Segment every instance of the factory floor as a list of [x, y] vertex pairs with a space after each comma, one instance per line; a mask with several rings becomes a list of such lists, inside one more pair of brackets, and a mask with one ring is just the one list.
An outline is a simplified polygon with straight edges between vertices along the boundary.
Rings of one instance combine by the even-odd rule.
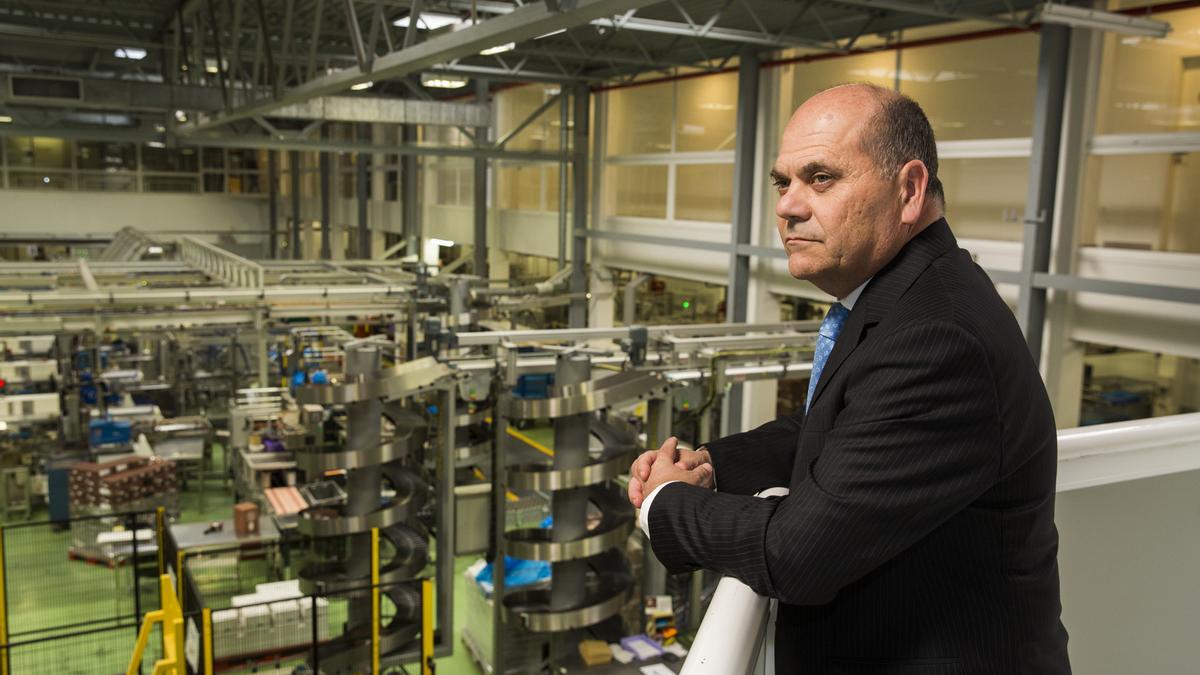
[[[4, 528], [4, 548], [10, 645], [43, 638], [45, 629], [67, 626], [119, 616], [133, 617], [136, 606], [127, 568], [114, 568], [67, 556], [73, 539], [69, 529], [57, 530], [47, 526]], [[135, 644], [136, 632], [131, 626], [126, 641], [121, 630], [91, 635], [73, 635], [68, 639], [29, 644], [11, 649], [11, 671], [16, 675], [28, 673], [78, 673], [123, 672]], [[181, 522], [204, 522], [232, 518], [233, 487], [212, 478], [202, 484], [194, 480], [180, 493]], [[466, 598], [470, 589], [463, 573], [479, 556], [471, 555], [455, 557], [454, 654], [436, 660], [437, 672], [447, 675], [476, 675], [480, 671], [463, 646], [459, 636], [467, 613]], [[142, 602], [156, 605], [157, 597], [152, 578], [143, 579]], [[49, 516], [44, 508], [35, 508], [29, 521], [46, 522]], [[214, 467], [219, 470], [225, 466], [223, 448], [215, 447]], [[408, 673], [420, 673], [416, 663], [406, 667]], [[54, 634], [85, 632], [55, 629]], [[145, 663], [158, 657], [148, 651]], [[157, 608], [143, 605], [142, 612]]]

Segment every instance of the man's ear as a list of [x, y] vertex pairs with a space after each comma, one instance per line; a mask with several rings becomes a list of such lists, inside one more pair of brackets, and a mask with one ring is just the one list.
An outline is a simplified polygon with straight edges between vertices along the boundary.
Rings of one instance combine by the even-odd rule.
[[898, 176], [902, 209], [901, 222], [908, 225], [916, 224], [921, 218], [927, 198], [927, 190], [930, 178], [929, 171], [922, 161], [913, 159], [906, 163], [900, 170]]

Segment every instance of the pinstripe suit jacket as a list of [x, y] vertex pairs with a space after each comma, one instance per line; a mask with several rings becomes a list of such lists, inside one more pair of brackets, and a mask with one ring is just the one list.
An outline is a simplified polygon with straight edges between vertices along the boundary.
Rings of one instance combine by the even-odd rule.
[[[719, 493], [676, 482], [661, 489], [649, 513], [650, 540], [657, 556], [672, 573], [701, 567], [741, 579], [759, 593], [780, 600], [776, 637], [776, 663], [779, 674], [911, 675], [1069, 673], [1066, 631], [1061, 623], [1055, 522], [1056, 433], [1048, 397], [1013, 315], [941, 219], [919, 234], [868, 284], [848, 318], [815, 391], [809, 410], [709, 444]], [[786, 498], [760, 499], [748, 495], [779, 484], [791, 488]]]

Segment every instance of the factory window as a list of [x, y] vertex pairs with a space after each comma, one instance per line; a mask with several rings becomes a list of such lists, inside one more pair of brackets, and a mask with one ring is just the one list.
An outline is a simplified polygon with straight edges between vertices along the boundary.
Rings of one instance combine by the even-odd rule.
[[1035, 93], [1039, 37], [1032, 32], [981, 39], [973, 39], [932, 46], [899, 50], [899, 71], [894, 75], [899, 91], [919, 101], [930, 120], [939, 141], [969, 139], [1025, 137], [1031, 135]]
[[612, 155], [663, 153], [672, 151], [672, 137], [674, 102], [674, 81], [612, 90], [608, 94], [607, 154]]
[[[502, 138], [522, 123], [543, 104], [558, 94], [560, 87], [545, 85], [530, 85], [509, 89], [499, 93], [495, 96], [498, 109], [498, 118], [497, 138]], [[560, 145], [559, 140], [561, 125], [561, 101], [551, 105], [507, 143], [506, 147], [511, 150], [538, 151], [557, 151]]]
[[881, 51], [847, 57], [824, 59], [780, 66], [780, 102], [779, 127], [772, 138], [779, 138], [791, 115], [799, 105], [815, 93], [832, 86], [848, 82], [867, 82], [890, 88], [894, 87], [896, 63], [895, 52]]
[[557, 191], [558, 187], [556, 176], [552, 181], [546, 164], [525, 164], [507, 163], [501, 165], [496, 174], [497, 178], [498, 208], [540, 211], [549, 211], [547, 194], [549, 190]]
[[1086, 344], [1085, 349], [1080, 424], [1087, 425], [1195, 412], [1200, 410], [1200, 360], [1185, 357], [1092, 344]]
[[736, 125], [737, 72], [681, 80], [677, 81], [675, 135], [677, 152], [733, 150]]
[[1200, 124], [1200, 8], [1154, 13], [1153, 18], [1171, 23], [1172, 31], [1163, 39], [1109, 33], [1104, 36], [1099, 95], [1095, 128], [1097, 134], [1156, 133], [1179, 131], [1195, 131]]
[[668, 165], [610, 165], [607, 169], [606, 179], [608, 198], [608, 212], [617, 216], [621, 216], [663, 219], [667, 217]]
[[137, 165], [136, 148], [133, 144], [84, 141], [75, 141], [75, 147], [76, 167], [82, 170], [115, 172], [120, 171], [135, 171]]
[[734, 169], [733, 164], [715, 164], [680, 165], [676, 167], [675, 214], [676, 220], [694, 220], [724, 222], [730, 222], [732, 218], [732, 208]]
[[1079, 240], [1081, 246], [1101, 246], [1194, 253], [1200, 253], [1200, 193], [1195, 188], [1200, 182], [1200, 152], [1169, 154], [1091, 156], [1087, 165]]
[[8, 163], [13, 167], [51, 169], [71, 169], [71, 159], [67, 140], [54, 138], [13, 136], [6, 139]]
[[1029, 161], [1025, 158], [982, 158], [978, 159], [945, 159], [939, 161], [939, 176], [944, 186], [947, 202], [947, 217], [958, 237], [965, 238], [1013, 241], [1020, 241], [1023, 236], [1022, 220], [1028, 184]]

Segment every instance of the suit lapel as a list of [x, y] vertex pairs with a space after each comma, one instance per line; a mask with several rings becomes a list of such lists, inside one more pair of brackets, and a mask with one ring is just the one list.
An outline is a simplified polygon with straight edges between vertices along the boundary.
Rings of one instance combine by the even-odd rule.
[[889, 314], [906, 291], [934, 260], [958, 244], [943, 217], [934, 222], [909, 242], [898, 255], [874, 276], [857, 301], [823, 369], [809, 407], [812, 411], [824, 389], [835, 375], [839, 367], [861, 343], [865, 329], [878, 323]]

